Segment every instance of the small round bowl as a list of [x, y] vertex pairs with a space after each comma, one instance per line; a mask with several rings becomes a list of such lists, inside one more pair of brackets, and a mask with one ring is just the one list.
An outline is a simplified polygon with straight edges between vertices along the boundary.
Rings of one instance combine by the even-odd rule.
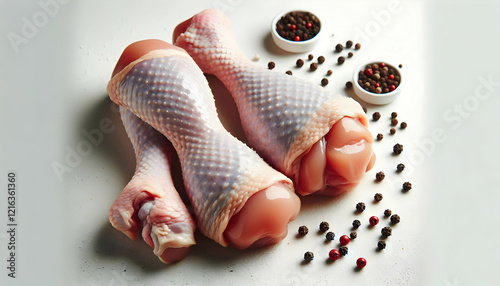
[[[391, 103], [397, 96], [400, 93], [404, 83], [404, 78], [402, 74], [402, 70], [398, 66], [393, 64], [386, 61], [371, 61], [360, 66], [356, 68], [353, 74], [353, 85], [354, 93], [362, 100], [368, 103], [376, 105], [383, 105]], [[359, 72], [365, 68], [369, 64], [379, 63], [384, 62], [386, 66], [390, 66], [396, 70], [399, 74], [400, 78], [400, 82], [398, 86], [394, 90], [387, 93], [375, 93], [368, 91], [361, 87], [358, 81], [359, 76]]]
[[283, 16], [292, 11], [309, 12], [304, 10], [292, 10], [290, 11], [282, 12], [277, 15], [273, 20], [271, 26], [271, 32], [274, 43], [280, 48], [286, 51], [294, 53], [300, 53], [312, 50], [319, 40], [322, 34], [323, 27], [322, 29], [323, 24], [317, 14], [310, 12], [317, 17], [320, 24], [320, 28], [318, 33], [312, 38], [308, 40], [302, 41], [292, 41], [284, 38], [279, 35], [276, 29], [276, 24], [281, 18]]

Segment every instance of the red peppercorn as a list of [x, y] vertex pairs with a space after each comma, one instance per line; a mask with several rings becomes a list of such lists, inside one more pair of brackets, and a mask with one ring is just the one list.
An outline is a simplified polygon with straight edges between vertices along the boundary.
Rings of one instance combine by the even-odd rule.
[[373, 75], [373, 70], [371, 69], [365, 69], [365, 72], [366, 76], [370, 76]]
[[329, 253], [329, 255], [330, 259], [334, 261], [338, 259], [340, 256], [340, 252], [336, 249], [332, 249]]
[[380, 85], [381, 84], [377, 83], [376, 82], [375, 87], [380, 87]]
[[394, 86], [396, 85], [390, 85], [389, 89], [390, 91], [394, 91], [396, 87]]
[[378, 224], [379, 222], [379, 218], [377, 216], [373, 216], [371, 217], [370, 217], [369, 221], [372, 226], [374, 226]]
[[300, 41], [300, 36], [295, 36], [294, 40], [296, 41]]
[[345, 235], [344, 235], [340, 237], [339, 241], [343, 246], [347, 245], [350, 241], [350, 240], [349, 236]]
[[292, 31], [295, 31], [296, 29], [296, 25], [294, 25], [292, 24], [290, 28], [291, 28]]
[[307, 28], [311, 28], [312, 27], [312, 23], [308, 22], [306, 25]]
[[391, 74], [387, 77], [391, 80], [394, 80], [394, 76], [395, 75]]
[[367, 262], [365, 258], [358, 258], [356, 262], [357, 266], [360, 268], [362, 268], [366, 266]]
[[382, 62], [378, 65], [383, 68], [387, 65], [383, 62]]

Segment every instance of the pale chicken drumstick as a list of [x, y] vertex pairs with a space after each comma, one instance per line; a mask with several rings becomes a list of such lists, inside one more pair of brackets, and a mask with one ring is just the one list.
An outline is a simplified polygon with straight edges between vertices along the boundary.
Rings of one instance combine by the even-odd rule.
[[108, 86], [109, 95], [113, 101], [129, 110], [167, 137], [177, 151], [181, 165], [185, 187], [195, 212], [198, 226], [202, 233], [224, 246], [229, 245], [239, 248], [264, 245], [276, 243], [286, 236], [288, 222], [296, 218], [300, 208], [300, 201], [294, 193], [292, 182], [285, 176], [273, 169], [252, 150], [227, 132], [218, 119], [213, 96], [202, 72], [193, 60], [184, 50], [159, 40], [146, 40], [134, 43], [126, 48], [117, 64], [114, 74]]
[[324, 88], [304, 80], [275, 71], [266, 70], [247, 59], [239, 49], [235, 41], [230, 20], [219, 10], [205, 10], [178, 25], [174, 32], [173, 41], [188, 52], [204, 72], [214, 74], [226, 85], [236, 102], [244, 130], [249, 140], [249, 144], [270, 164], [294, 180], [295, 187], [300, 194], [305, 195], [312, 193], [334, 195], [353, 188], [367, 171], [374, 165], [375, 156], [372, 150], [373, 137], [367, 128], [368, 120], [360, 105], [353, 100], [330, 92]]
[[120, 113], [126, 131], [132, 143], [136, 156], [136, 169], [133, 177], [110, 208], [109, 217], [111, 224], [131, 238], [135, 239], [137, 230], [142, 227], [142, 236], [146, 243], [154, 248], [154, 253], [164, 262], [173, 262], [178, 261], [185, 257], [190, 247], [195, 244], [194, 235], [195, 223], [185, 206], [175, 188], [171, 177], [170, 168], [171, 153], [175, 151], [167, 139], [153, 128], [124, 108], [120, 106]]

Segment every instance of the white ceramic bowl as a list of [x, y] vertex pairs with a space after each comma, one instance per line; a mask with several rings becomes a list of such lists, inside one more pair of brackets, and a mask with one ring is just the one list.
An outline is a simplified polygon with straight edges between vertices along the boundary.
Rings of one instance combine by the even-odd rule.
[[[376, 105], [384, 105], [392, 102], [397, 96], [401, 91], [404, 84], [404, 77], [401, 70], [398, 66], [393, 64], [386, 61], [371, 61], [360, 66], [354, 71], [353, 76], [353, 88], [356, 95], [362, 100], [368, 103]], [[399, 74], [400, 78], [400, 82], [398, 86], [394, 90], [387, 93], [382, 93], [378, 94], [366, 90], [358, 84], [359, 72], [364, 69], [365, 69], [366, 65], [383, 62], [388, 66], [392, 66]]]
[[294, 11], [309, 12], [304, 10], [297, 9], [279, 13], [273, 20], [271, 26], [271, 32], [274, 43], [280, 48], [286, 51], [294, 53], [300, 53], [312, 50], [313, 48], [318, 42], [321, 37], [323, 28], [323, 24], [317, 14], [310, 12], [318, 18], [320, 25], [320, 29], [317, 35], [312, 38], [308, 40], [304, 41], [294, 41], [288, 40], [284, 38], [279, 35], [276, 29], [276, 25], [280, 18], [290, 12]]

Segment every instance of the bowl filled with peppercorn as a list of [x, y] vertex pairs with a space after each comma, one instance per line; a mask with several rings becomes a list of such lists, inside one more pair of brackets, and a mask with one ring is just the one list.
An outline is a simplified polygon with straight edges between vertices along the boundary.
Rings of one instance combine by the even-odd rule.
[[379, 105], [387, 104], [393, 101], [400, 92], [402, 88], [402, 76], [401, 69], [402, 65], [396, 66], [383, 61], [374, 61], [360, 66], [354, 71], [353, 78], [353, 85], [355, 94], [362, 100], [368, 103]]
[[321, 23], [318, 17], [314, 14], [310, 12], [302, 10], [294, 10], [292, 11], [279, 13], [272, 22], [271, 28], [271, 32], [274, 43], [280, 48], [286, 51], [294, 53], [299, 53], [312, 50], [319, 40], [321, 35]]

